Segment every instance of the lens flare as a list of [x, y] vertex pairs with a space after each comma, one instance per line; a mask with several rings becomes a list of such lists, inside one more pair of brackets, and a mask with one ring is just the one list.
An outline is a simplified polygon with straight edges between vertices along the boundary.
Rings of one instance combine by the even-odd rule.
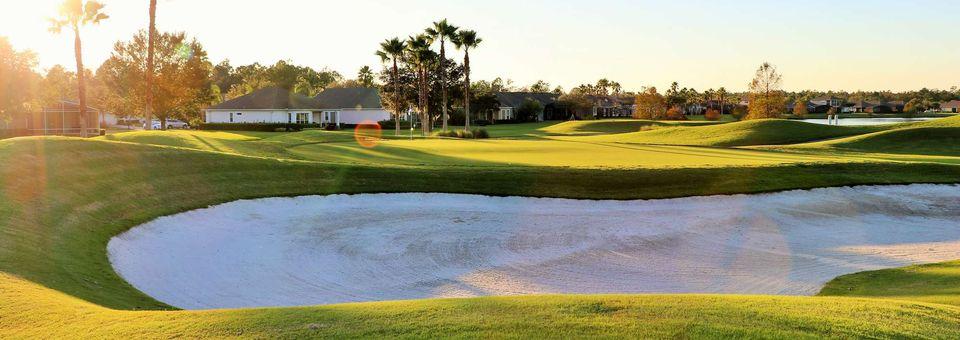
[[188, 60], [192, 59], [193, 55], [193, 51], [191, 47], [186, 44], [182, 43], [177, 46], [176, 51], [177, 56], [182, 60]]
[[355, 127], [354, 136], [358, 144], [366, 148], [373, 148], [377, 146], [381, 140], [382, 136], [382, 127], [376, 122], [368, 120], [362, 122]]

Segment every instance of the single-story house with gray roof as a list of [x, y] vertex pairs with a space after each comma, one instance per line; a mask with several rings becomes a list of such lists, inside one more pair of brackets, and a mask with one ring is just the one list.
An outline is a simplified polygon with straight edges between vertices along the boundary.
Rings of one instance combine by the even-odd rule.
[[366, 121], [378, 122], [391, 119], [391, 114], [382, 107], [378, 91], [372, 88], [357, 88], [327, 89], [314, 98], [307, 97], [278, 87], [268, 87], [219, 104], [206, 109], [205, 122], [210, 123], [286, 123], [309, 124], [359, 124]]
[[313, 114], [321, 112], [321, 105], [315, 99], [297, 94], [282, 88], [274, 87], [267, 87], [224, 102], [206, 109], [205, 119], [206, 123], [297, 123], [306, 124], [315, 123]]

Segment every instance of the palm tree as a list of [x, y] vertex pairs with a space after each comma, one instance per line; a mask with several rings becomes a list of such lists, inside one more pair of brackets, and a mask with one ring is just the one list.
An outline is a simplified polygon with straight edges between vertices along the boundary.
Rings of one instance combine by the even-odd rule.
[[428, 87], [428, 67], [432, 60], [436, 58], [436, 54], [430, 49], [430, 37], [424, 34], [409, 38], [406, 48], [410, 61], [416, 66], [418, 82], [418, 105], [421, 115], [421, 119], [422, 129], [424, 134], [429, 134], [432, 126], [432, 121], [430, 113], [428, 111], [429, 107], [428, 102], [429, 98]]
[[458, 28], [448, 23], [447, 18], [438, 22], [434, 22], [432, 27], [426, 29], [426, 34], [430, 36], [434, 40], [440, 40], [440, 54], [439, 67], [442, 96], [442, 105], [443, 119], [442, 128], [444, 131], [448, 130], [448, 122], [449, 118], [447, 105], [448, 101], [447, 94], [446, 70], [445, 65], [446, 61], [445, 44], [447, 40], [454, 40], [458, 34]]
[[400, 109], [400, 104], [402, 101], [402, 93], [399, 77], [398, 60], [404, 55], [406, 44], [398, 38], [395, 38], [386, 40], [380, 44], [380, 49], [376, 54], [380, 56], [382, 61], [392, 60], [392, 81], [395, 87], [394, 92], [395, 99], [394, 103], [395, 129], [396, 135], [400, 136], [400, 123], [399, 118], [401, 114]]
[[470, 130], [470, 124], [470, 60], [469, 53], [470, 49], [478, 47], [482, 43], [482, 39], [478, 37], [476, 32], [471, 30], [466, 30], [464, 31], [460, 31], [455, 40], [454, 43], [458, 49], [463, 49], [465, 54], [464, 59], [464, 72], [465, 76], [464, 91], [465, 96], [464, 101], [465, 114], [466, 116], [465, 130]]
[[720, 87], [717, 93], [719, 97], [720, 106], [720, 110], [721, 116], [724, 114], [725, 98], [726, 100], [727, 91], [724, 87]]
[[[155, 68], [154, 63], [156, 28], [155, 19], [156, 21], [156, 14], [157, 0], [150, 0], [149, 5], [148, 51], [147, 58], [147, 64], [145, 72], [146, 76], [146, 97], [145, 120], [146, 120], [145, 129], [148, 130], [152, 129], [152, 122], [154, 95], [153, 85]], [[166, 128], [161, 125], [161, 129]], [[165, 124], [165, 120], [161, 121]]]
[[81, 0], [66, 0], [60, 5], [59, 12], [59, 17], [49, 19], [51, 23], [50, 31], [56, 34], [60, 33], [64, 27], [68, 27], [72, 29], [74, 33], [74, 49], [77, 69], [79, 112], [80, 117], [81, 137], [87, 137], [86, 96], [85, 75], [82, 57], [82, 46], [80, 32], [80, 27], [87, 24], [97, 24], [101, 21], [110, 17], [102, 12], [104, 5], [95, 1], [88, 1], [85, 3]]

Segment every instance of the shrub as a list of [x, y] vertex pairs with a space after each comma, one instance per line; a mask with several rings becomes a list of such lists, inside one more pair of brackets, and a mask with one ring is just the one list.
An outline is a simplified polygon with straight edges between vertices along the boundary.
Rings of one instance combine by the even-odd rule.
[[674, 108], [669, 109], [666, 114], [666, 119], [669, 120], [679, 120], [681, 121], [688, 120], [686, 116], [684, 115], [683, 111], [676, 107], [672, 107]]
[[[378, 123], [383, 130], [394, 130], [396, 127], [396, 123], [391, 119], [392, 120], [382, 121], [378, 122]], [[410, 121], [401, 120], [399, 123], [400, 123], [400, 129], [403, 130], [408, 130], [412, 127], [409, 125], [411, 125]]]
[[459, 129], [455, 130], [433, 132], [433, 136], [450, 138], [469, 139], [486, 139], [490, 138], [489, 133], [484, 129], [475, 129], [467, 131]]
[[705, 119], [709, 121], [717, 121], [721, 120], [722, 116], [719, 110], [713, 109], [708, 109], [705, 114]]
[[809, 112], [806, 101], [797, 101], [795, 104], [793, 111], [793, 115], [798, 118], [802, 118], [806, 117]]
[[746, 106], [738, 105], [739, 106], [735, 106], [732, 112], [732, 116], [737, 120], [742, 120], [747, 116], [748, 112], [748, 110]]
[[487, 130], [483, 129], [475, 129], [473, 130], [474, 136], [474, 138], [479, 139], [486, 139], [490, 138], [489, 132]]
[[523, 122], [533, 122], [537, 121], [540, 116], [544, 111], [544, 107], [540, 102], [530, 99], [526, 99], [517, 110], [517, 120]]

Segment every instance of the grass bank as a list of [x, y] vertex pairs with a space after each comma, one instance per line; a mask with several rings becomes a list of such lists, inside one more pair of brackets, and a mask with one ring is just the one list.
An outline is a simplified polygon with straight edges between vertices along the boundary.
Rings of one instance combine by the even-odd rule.
[[114, 273], [105, 254], [110, 237], [157, 217], [239, 199], [316, 194], [386, 192], [434, 192], [579, 198], [629, 199], [758, 192], [857, 184], [960, 183], [960, 167], [929, 162], [856, 160], [789, 162], [761, 165], [654, 167], [639, 166], [605, 170], [486, 161], [469, 164], [442, 165], [435, 162], [361, 162], [350, 164], [323, 161], [330, 154], [318, 153], [313, 160], [298, 160], [291, 150], [312, 145], [349, 144], [350, 134], [309, 131], [298, 134], [219, 133], [215, 137], [186, 132], [116, 135], [116, 141], [57, 138], [23, 138], [0, 141], [0, 231], [0, 338], [41, 337], [332, 337], [441, 337], [455, 334], [466, 337], [759, 337], [792, 338], [805, 337], [960, 338], [960, 309], [951, 305], [855, 298], [805, 298], [722, 296], [562, 296], [411, 301], [312, 307], [191, 312], [175, 311], [134, 289]]

